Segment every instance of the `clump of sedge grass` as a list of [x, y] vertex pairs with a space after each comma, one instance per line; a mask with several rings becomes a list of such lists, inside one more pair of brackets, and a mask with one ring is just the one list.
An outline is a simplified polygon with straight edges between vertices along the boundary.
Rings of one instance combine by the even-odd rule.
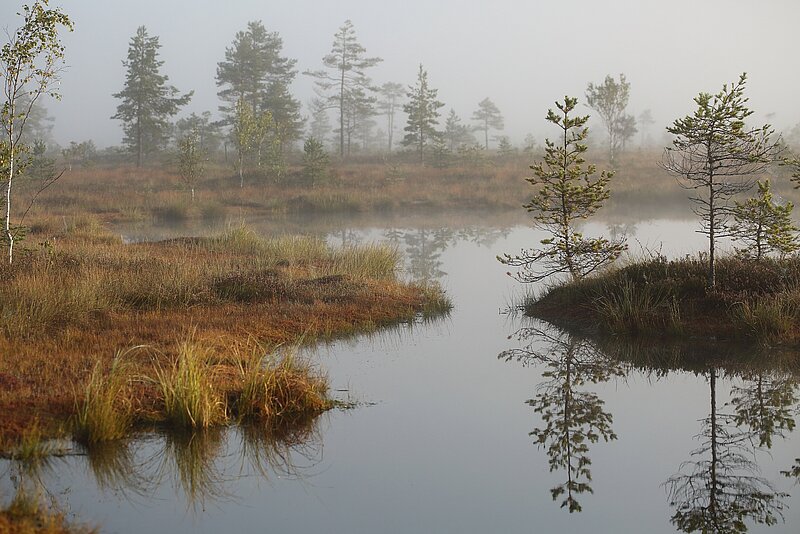
[[421, 313], [423, 320], [433, 319], [438, 317], [445, 316], [452, 310], [453, 306], [452, 302], [443, 289], [438, 284], [432, 283], [419, 285], [424, 297], [424, 304]]
[[104, 366], [100, 361], [96, 364], [85, 387], [82, 400], [76, 400], [76, 413], [73, 423], [75, 439], [81, 443], [89, 445], [101, 442], [122, 439], [129, 431], [133, 421], [133, 417], [129, 393], [130, 368], [124, 361], [125, 355], [135, 348], [115, 355], [109, 372], [104, 372]]
[[211, 353], [210, 348], [191, 338], [179, 344], [177, 357], [171, 365], [156, 367], [155, 379], [162, 396], [164, 405], [164, 415], [168, 423], [179, 428], [204, 429], [216, 424], [224, 422], [226, 418], [226, 407], [220, 394], [215, 390], [214, 383], [215, 367], [209, 363]]
[[754, 337], [766, 342], [786, 339], [790, 337], [800, 315], [800, 307], [796, 299], [786, 295], [778, 295], [739, 302], [731, 307], [731, 315], [733, 319], [741, 328]]
[[295, 418], [317, 413], [328, 409], [333, 405], [327, 395], [328, 385], [327, 378], [316, 371], [309, 362], [299, 357], [295, 349], [285, 351], [280, 355], [263, 353], [257, 350], [241, 360], [239, 367], [242, 383], [242, 387], [236, 403], [237, 414], [240, 420], [267, 420], [281, 418]]
[[332, 252], [332, 258], [329, 269], [330, 273], [346, 273], [350, 276], [360, 278], [391, 279], [396, 276], [397, 268], [401, 261], [401, 255], [396, 248], [380, 244], [369, 244], [356, 247], [347, 247]]
[[645, 284], [638, 285], [627, 279], [623, 279], [605, 284], [600, 293], [594, 302], [594, 308], [603, 327], [611, 332], [636, 334], [656, 329], [664, 326], [665, 311], [670, 302], [664, 293], [649, 285]]

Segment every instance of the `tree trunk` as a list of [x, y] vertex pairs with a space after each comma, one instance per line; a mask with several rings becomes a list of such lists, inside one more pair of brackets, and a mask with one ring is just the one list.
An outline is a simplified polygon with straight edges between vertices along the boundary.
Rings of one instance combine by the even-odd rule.
[[4, 229], [6, 237], [8, 241], [8, 263], [13, 264], [13, 256], [14, 236], [11, 230], [10, 219], [11, 213], [12, 187], [14, 175], [14, 161], [15, 163], [14, 153], [15, 147], [13, 141], [13, 132], [10, 136], [9, 151], [9, 165], [8, 178], [6, 190], [6, 208]]
[[139, 115], [137, 113], [137, 121], [136, 126], [137, 134], [137, 167], [140, 168], [142, 167], [143, 159], [143, 149], [141, 124]]
[[709, 255], [708, 278], [708, 287], [713, 290], [715, 286], [715, 229], [716, 224], [715, 215], [716, 217], [714, 202], [713, 177], [709, 177]]
[[339, 99], [340, 103], [340, 157], [344, 159], [345, 155], [344, 124], [344, 117], [345, 113], [344, 98], [345, 76], [346, 47], [343, 41], [342, 54], [342, 63], [340, 87], [340, 95]]
[[240, 180], [240, 188], [243, 188], [243, 155], [240, 149], [238, 156], [238, 172]]
[[393, 127], [394, 117], [394, 108], [393, 103], [390, 107], [388, 117], [388, 150], [391, 155], [392, 149], [393, 133], [394, 125]]

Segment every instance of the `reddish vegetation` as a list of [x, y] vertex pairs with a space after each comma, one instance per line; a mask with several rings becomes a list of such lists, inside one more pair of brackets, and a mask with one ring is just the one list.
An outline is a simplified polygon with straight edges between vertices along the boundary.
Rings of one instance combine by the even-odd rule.
[[256, 339], [265, 345], [292, 344], [371, 330], [380, 326], [412, 319], [438, 297], [438, 291], [398, 281], [394, 274], [397, 258], [393, 252], [376, 247], [342, 251], [331, 250], [311, 239], [265, 241], [244, 230], [233, 231], [231, 235], [214, 240], [178, 240], [162, 243], [125, 246], [90, 225], [56, 240], [56, 251], [21, 254], [14, 268], [0, 267], [6, 283], [0, 292], [0, 396], [0, 451], [18, 439], [33, 420], [38, 419], [45, 435], [63, 432], [97, 360], [109, 362], [118, 351], [143, 344], [149, 348], [133, 361], [141, 375], [152, 375], [155, 354], [165, 358], [174, 355], [178, 341], [193, 335], [223, 358], [246, 339]]

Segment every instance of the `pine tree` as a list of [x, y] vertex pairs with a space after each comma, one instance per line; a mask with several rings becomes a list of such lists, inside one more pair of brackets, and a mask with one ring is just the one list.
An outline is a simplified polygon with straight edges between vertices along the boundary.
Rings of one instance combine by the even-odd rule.
[[400, 100], [405, 94], [402, 84], [391, 82], [387, 82], [382, 85], [379, 90], [382, 98], [378, 101], [378, 109], [386, 116], [387, 122], [388, 152], [392, 153], [395, 128], [395, 116], [400, 104]]
[[570, 117], [570, 113], [577, 107], [577, 98], [565, 97], [564, 102], [555, 103], [560, 113], [549, 110], [546, 119], [562, 130], [558, 146], [547, 138], [544, 159], [531, 166], [534, 176], [526, 179], [536, 190], [532, 198], [524, 207], [532, 214], [534, 226], [548, 233], [550, 237], [541, 241], [542, 247], [538, 249], [524, 250], [517, 256], [504, 255], [497, 258], [501, 263], [522, 269], [514, 276], [522, 282], [536, 282], [554, 274], [568, 273], [573, 280], [580, 279], [617, 259], [627, 247], [622, 240], [608, 240], [604, 238], [586, 238], [577, 229], [577, 224], [595, 214], [610, 196], [608, 185], [613, 173], [603, 170], [597, 178], [595, 165], [582, 166], [585, 162], [583, 155], [588, 147], [581, 142], [588, 136], [587, 116]]
[[445, 105], [436, 99], [438, 90], [429, 88], [427, 73], [420, 63], [417, 83], [413, 86], [409, 86], [408, 101], [403, 108], [408, 117], [407, 124], [405, 128], [406, 134], [403, 141], [403, 146], [415, 146], [421, 163], [424, 164], [424, 153], [427, 146], [441, 134], [435, 129], [438, 125], [439, 109]]
[[304, 73], [316, 79], [316, 89], [319, 95], [326, 100], [328, 107], [339, 111], [339, 133], [340, 157], [346, 157], [346, 140], [355, 128], [355, 107], [363, 104], [364, 100], [374, 103], [375, 99], [366, 93], [373, 91], [372, 83], [365, 71], [383, 61], [378, 57], [365, 57], [366, 50], [358, 41], [351, 21], [347, 19], [335, 35], [331, 52], [322, 59], [326, 70], [308, 71]]
[[716, 242], [718, 238], [730, 235], [728, 224], [730, 213], [729, 201], [732, 196], [750, 190], [753, 184], [752, 176], [760, 174], [774, 162], [780, 150], [778, 144], [771, 138], [773, 131], [769, 125], [753, 128], [746, 126], [745, 121], [753, 112], [746, 107], [747, 99], [744, 95], [746, 76], [744, 72], [736, 83], [722, 85], [722, 90], [714, 95], [703, 93], [694, 98], [697, 108], [693, 114], [677, 120], [666, 130], [675, 136], [672, 146], [666, 148], [662, 160], [662, 166], [676, 177], [683, 187], [693, 192], [690, 200], [696, 205], [694, 210], [701, 220], [701, 233], [708, 235], [709, 243], [707, 284], [711, 289], [716, 285]]
[[503, 116], [495, 104], [487, 97], [478, 104], [478, 109], [472, 114], [472, 119], [479, 122], [479, 125], [475, 128], [484, 132], [485, 140], [484, 149], [489, 150], [489, 138], [488, 134], [490, 129], [501, 130], [504, 128]]
[[280, 151], [283, 152], [284, 144], [300, 138], [304, 122], [300, 113], [300, 102], [291, 95], [290, 88], [297, 74], [295, 59], [290, 59], [282, 55], [283, 41], [278, 32], [268, 32], [261, 21], [250, 21], [246, 30], [237, 32], [231, 46], [226, 48], [224, 61], [217, 63], [217, 85], [222, 88], [217, 94], [224, 103], [220, 108], [228, 118], [228, 123], [234, 119], [236, 103], [243, 99], [257, 115], [268, 111], [281, 130]]
[[475, 140], [470, 128], [466, 125], [462, 123], [461, 119], [452, 108], [445, 121], [445, 125], [443, 133], [443, 138], [446, 143], [448, 149], [452, 154], [463, 145], [470, 145], [474, 144]]
[[731, 236], [744, 244], [744, 248], [738, 249], [739, 254], [759, 260], [765, 257], [771, 252], [776, 252], [782, 257], [797, 251], [800, 246], [797, 235], [798, 229], [792, 222], [791, 214], [794, 206], [790, 201], [784, 205], [777, 204], [773, 199], [770, 181], [757, 181], [758, 193], [756, 198], [751, 198], [744, 202], [735, 202], [732, 212], [734, 223], [731, 229]]
[[164, 62], [158, 59], [159, 38], [149, 36], [145, 27], [141, 25], [130, 42], [127, 58], [123, 63], [127, 70], [125, 85], [122, 91], [112, 96], [123, 101], [117, 106], [117, 113], [111, 118], [122, 120], [125, 135], [124, 142], [130, 151], [136, 155], [137, 166], [142, 167], [145, 156], [163, 146], [170, 125], [168, 119], [176, 114], [180, 108], [190, 101], [194, 91], [178, 97], [178, 91], [174, 86], [167, 85], [168, 77], [159, 72]]

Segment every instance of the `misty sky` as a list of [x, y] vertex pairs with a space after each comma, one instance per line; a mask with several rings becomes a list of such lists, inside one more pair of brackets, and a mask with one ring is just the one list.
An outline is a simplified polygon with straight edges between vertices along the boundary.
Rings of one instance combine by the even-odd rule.
[[[194, 98], [181, 114], [218, 110], [216, 67], [236, 34], [251, 20], [262, 20], [267, 29], [283, 36], [285, 56], [297, 59], [299, 71], [321, 68], [321, 58], [330, 51], [333, 35], [345, 19], [351, 19], [368, 55], [382, 57], [385, 61], [370, 72], [376, 84], [391, 81], [412, 85], [420, 62], [428, 70], [430, 83], [446, 106], [443, 115], [452, 107], [467, 121], [481, 99], [489, 96], [506, 117], [506, 132], [517, 143], [529, 132], [541, 138], [547, 131], [543, 118], [548, 107], [568, 93], [583, 102], [587, 82], [601, 82], [605, 75], [625, 73], [631, 83], [630, 113], [651, 108], [657, 123], [652, 136], [659, 141], [665, 124], [693, 110], [692, 98], [700, 91], [715, 92], [747, 70], [750, 101], [756, 122], [768, 120], [781, 130], [800, 122], [797, 70], [793, 66], [799, 38], [796, 29], [800, 6], [799, 0], [623, 0], [576, 0], [571, 2], [543, 0], [404, 0], [398, 3], [379, 0], [233, 0], [224, 3], [213, 0], [50, 0], [73, 18], [76, 32], [64, 35], [68, 68], [61, 78], [63, 101], [47, 106], [56, 119], [55, 136], [59, 143], [92, 139], [99, 147], [118, 144], [122, 138], [120, 121], [110, 120], [118, 102], [110, 95], [122, 89], [128, 41], [141, 24], [160, 39], [163, 71], [180, 91], [195, 90]], [[17, 27], [21, 18], [15, 16], [24, 0], [0, 0], [0, 26], [10, 31]], [[292, 90], [305, 106], [312, 96], [312, 79], [299, 74]]]

